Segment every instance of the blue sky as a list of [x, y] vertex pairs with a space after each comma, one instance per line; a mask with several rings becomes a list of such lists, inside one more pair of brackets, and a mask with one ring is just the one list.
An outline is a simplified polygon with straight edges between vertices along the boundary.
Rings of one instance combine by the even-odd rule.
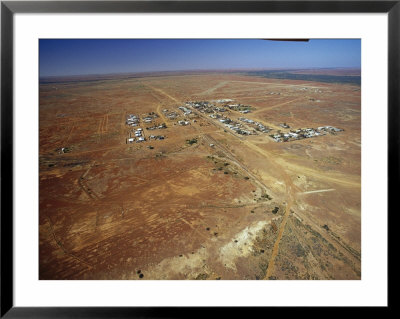
[[317, 39], [306, 42], [269, 41], [256, 39], [198, 39], [159, 39], [141, 39], [40, 39], [39, 46], [40, 77], [49, 76], [99, 74], [160, 71], [216, 69], [220, 70], [227, 69], [294, 68], [306, 68], [361, 67], [361, 40], [357, 39], [338, 40], [334, 39]]

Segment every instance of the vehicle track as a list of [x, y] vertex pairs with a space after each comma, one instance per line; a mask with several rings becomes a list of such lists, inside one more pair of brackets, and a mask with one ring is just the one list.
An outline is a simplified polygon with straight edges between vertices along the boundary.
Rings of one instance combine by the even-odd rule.
[[75, 127], [75, 125], [72, 125], [71, 129], [63, 145], [67, 145], [68, 142], [70, 138]]
[[359, 177], [355, 176], [350, 179], [349, 175], [339, 174], [341, 173], [320, 172], [315, 169], [297, 164], [289, 162], [282, 158], [278, 158], [275, 160], [283, 166], [294, 171], [302, 172], [302, 174], [311, 176], [316, 179], [319, 180], [327, 181], [343, 185], [350, 187], [361, 187], [361, 181]]
[[180, 103], [180, 101], [179, 101], [175, 98], [164, 91], [164, 90], [156, 88], [147, 84], [144, 84], [144, 85], [153, 90], [167, 97], [175, 102]]
[[197, 94], [198, 95], [207, 95], [212, 93], [219, 88], [223, 87], [225, 85], [231, 81], [222, 81], [220, 82], [214, 86], [202, 92]]
[[301, 97], [285, 102], [281, 103], [268, 107], [257, 109], [257, 110], [253, 112], [255, 114], [260, 112], [274, 109], [282, 106], [285, 105], [301, 100], [306, 98], [302, 97]]
[[312, 271], [320, 277], [317, 279], [325, 279], [329, 278], [328, 274], [323, 269], [318, 261], [312, 252], [312, 249], [306, 240], [303, 240], [303, 236], [300, 232], [298, 228], [289, 220], [289, 225], [290, 229], [293, 233], [298, 242], [305, 251], [308, 251], [307, 259], [309, 260], [311, 268]]
[[79, 177], [78, 182], [78, 184], [82, 190], [86, 193], [89, 198], [93, 200], [100, 200], [100, 197], [94, 192], [90, 188], [87, 184], [85, 178], [91, 169], [95, 164], [96, 163], [94, 163], [89, 166], [89, 168]]
[[300, 193], [301, 194], [310, 194], [317, 193], [326, 192], [335, 191], [335, 189], [322, 189], [320, 190], [308, 191]]
[[[166, 117], [165, 116], [161, 109], [164, 105], [161, 99], [159, 98], [154, 94], [151, 95], [159, 102], [159, 103], [156, 110], [160, 117], [166, 124], [170, 126], [171, 124], [170, 120]], [[176, 102], [178, 102], [177, 100], [162, 90], [160, 89], [154, 88], [154, 87], [147, 84], [142, 84], [154, 91], [165, 96], [166, 96]]]
[[230, 161], [234, 163], [244, 171], [251, 177], [253, 181], [255, 181], [257, 185], [265, 191], [269, 191], [268, 187], [257, 177], [242, 163], [225, 147], [215, 139], [209, 135], [208, 134], [204, 134], [204, 138], [209, 144], [213, 144], [223, 152], [224, 154]]
[[310, 227], [315, 231], [319, 233], [322, 237], [323, 238], [331, 244], [339, 251], [342, 253], [344, 253], [349, 257], [358, 262], [361, 260], [361, 254], [357, 251], [351, 247], [346, 244], [340, 239], [331, 232], [320, 232], [318, 231], [322, 225], [318, 225], [313, 219], [298, 211], [298, 212], [295, 213], [302, 219], [302, 223], [309, 226]]
[[45, 216], [48, 221], [51, 233], [53, 238], [57, 245], [65, 254], [78, 261], [84, 264], [91, 269], [95, 268], [89, 263], [80, 258], [73, 254], [68, 251], [65, 247], [63, 243], [59, 240], [55, 234], [54, 227], [52, 222], [50, 218], [46, 215]]
[[293, 203], [293, 199], [290, 195], [288, 204], [286, 205], [285, 212], [283, 219], [280, 225], [276, 241], [275, 241], [271, 255], [269, 260], [266, 274], [264, 278], [264, 280], [269, 280], [272, 275], [274, 271], [275, 261], [277, 255], [279, 251], [279, 247], [285, 228], [290, 212], [291, 207]]

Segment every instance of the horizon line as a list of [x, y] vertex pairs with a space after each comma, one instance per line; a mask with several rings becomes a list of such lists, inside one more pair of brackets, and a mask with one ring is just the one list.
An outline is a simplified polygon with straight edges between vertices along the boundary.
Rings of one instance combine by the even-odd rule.
[[[77, 74], [69, 74], [57, 75], [39, 75], [39, 79], [50, 78], [76, 77], [83, 76], [107, 76], [122, 75], [145, 74], [163, 73], [194, 72], [229, 72], [252, 71], [262, 71], [277, 70], [275, 71], [283, 70], [287, 71], [296, 70], [312, 70], [347, 69], [352, 69], [361, 70], [361, 67], [355, 66], [345, 67], [339, 66], [337, 67], [286, 67], [264, 68], [246, 68], [208, 69], [193, 69], [171, 70], [164, 70], [142, 71], [130, 71], [126, 72], [104, 73], [99, 73]], [[356, 76], [354, 75], [344, 75], [347, 76]]]

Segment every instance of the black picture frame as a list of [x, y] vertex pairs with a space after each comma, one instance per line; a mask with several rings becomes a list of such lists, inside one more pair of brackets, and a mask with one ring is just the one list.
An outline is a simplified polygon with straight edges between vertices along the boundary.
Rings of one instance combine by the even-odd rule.
[[[146, 12], [189, 13], [239, 12], [254, 13], [258, 12], [275, 13], [388, 13], [388, 21], [388, 153], [388, 215], [398, 212], [397, 189], [399, 178], [399, 138], [400, 71], [400, 1], [284, 1], [277, 0], [273, 1], [1, 1], [1, 282], [1, 317], [12, 318], [109, 318], [130, 318], [134, 317], [159, 318], [191, 317], [195, 315], [226, 315], [226, 308], [200, 309], [172, 307], [162, 308], [130, 307], [105, 308], [99, 307], [33, 307], [29, 308], [14, 307], [13, 298], [13, 157], [13, 21], [15, 13], [112, 13], [129, 12], [142, 13]], [[246, 308], [234, 309], [235, 314], [244, 315], [249, 310]], [[306, 308], [292, 308], [298, 314], [305, 313]], [[389, 309], [391, 302], [389, 297], [388, 306], [383, 309]]]

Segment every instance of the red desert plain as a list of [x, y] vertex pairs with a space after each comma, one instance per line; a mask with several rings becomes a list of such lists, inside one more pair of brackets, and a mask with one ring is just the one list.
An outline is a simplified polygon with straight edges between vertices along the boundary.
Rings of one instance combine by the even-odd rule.
[[[267, 78], [258, 73], [210, 72], [175, 72], [55, 79], [40, 84], [39, 219], [39, 279], [167, 279], [212, 280], [361, 279], [361, 97], [359, 84], [312, 81], [284, 78]], [[354, 75], [354, 71], [326, 70], [322, 72], [299, 70], [292, 74], [319, 76]]]

